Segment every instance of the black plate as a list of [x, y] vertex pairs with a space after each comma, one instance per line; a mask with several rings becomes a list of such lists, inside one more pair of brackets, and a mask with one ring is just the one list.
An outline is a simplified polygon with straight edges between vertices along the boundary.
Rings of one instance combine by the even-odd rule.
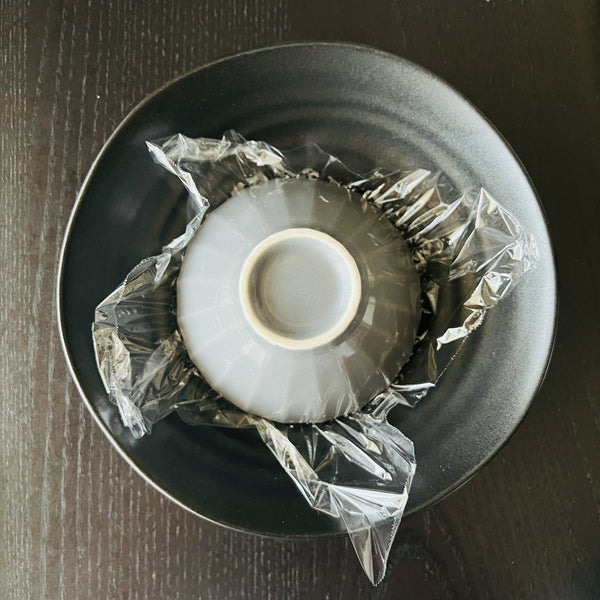
[[556, 312], [556, 285], [553, 258], [545, 220], [531, 183], [515, 155], [487, 120], [467, 101], [440, 79], [414, 64], [382, 52], [356, 45], [301, 43], [268, 48], [217, 61], [173, 81], [138, 105], [109, 139], [88, 174], [74, 208], [65, 239], [59, 276], [59, 318], [65, 353], [79, 391], [101, 428], [129, 463], [161, 491], [189, 510], [224, 525], [265, 534], [290, 536], [328, 534], [337, 530], [334, 521], [311, 510], [254, 432], [184, 425], [175, 414], [155, 425], [152, 435], [137, 441], [121, 425], [115, 408], [108, 401], [96, 368], [90, 330], [95, 307], [140, 259], [153, 254], [185, 228], [185, 194], [177, 179], [152, 162], [143, 142], [179, 132], [192, 136], [220, 137], [230, 127], [253, 139], [262, 139], [285, 149], [313, 140], [357, 170], [422, 166], [443, 170], [458, 187], [484, 186], [536, 236], [541, 260], [536, 271], [528, 274], [506, 301], [490, 312], [483, 326], [471, 336], [434, 391], [415, 410], [396, 408], [391, 420], [414, 441], [419, 465], [408, 505], [410, 512], [431, 504], [460, 486], [498, 450], [520, 422], [543, 377], [553, 341]]

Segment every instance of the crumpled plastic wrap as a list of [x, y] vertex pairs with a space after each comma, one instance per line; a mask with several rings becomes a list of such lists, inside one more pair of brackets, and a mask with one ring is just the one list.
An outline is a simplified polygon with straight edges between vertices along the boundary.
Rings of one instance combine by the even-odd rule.
[[[374, 585], [383, 579], [388, 554], [407, 502], [416, 464], [413, 443], [386, 420], [390, 409], [399, 404], [414, 406], [438, 381], [464, 339], [481, 324], [487, 311], [498, 303], [537, 261], [536, 242], [485, 189], [458, 192], [442, 174], [422, 169], [358, 176], [313, 143], [285, 153], [263, 142], [249, 141], [230, 131], [220, 140], [179, 136], [146, 143], [154, 160], [179, 177], [189, 193], [189, 222], [184, 233], [164, 248], [161, 254], [145, 259], [128, 274], [124, 282], [97, 307], [92, 331], [98, 366], [109, 397], [117, 405], [123, 422], [137, 438], [151, 432], [151, 425], [175, 410], [187, 423], [234, 427], [256, 427], [262, 439], [312, 507], [337, 519], [341, 528], [349, 534], [363, 568]], [[201, 225], [204, 214], [243, 188], [275, 178], [323, 178], [358, 192], [381, 209], [408, 242], [420, 275], [422, 290], [422, 321], [412, 356], [394, 382], [359, 411], [323, 424], [282, 425], [241, 411], [210, 388], [190, 360], [177, 325], [176, 304], [176, 282], [185, 248]]]

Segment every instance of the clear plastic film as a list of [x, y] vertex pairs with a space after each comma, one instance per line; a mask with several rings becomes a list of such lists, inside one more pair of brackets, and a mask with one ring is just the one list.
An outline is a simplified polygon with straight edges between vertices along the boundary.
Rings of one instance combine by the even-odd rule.
[[[517, 220], [483, 189], [459, 192], [441, 175], [421, 168], [410, 172], [372, 173], [364, 177], [351, 172], [338, 160], [312, 143], [285, 153], [263, 142], [248, 141], [231, 131], [220, 140], [192, 139], [179, 135], [146, 144], [154, 160], [179, 177], [190, 194], [190, 219], [185, 232], [165, 247], [160, 255], [145, 259], [130, 272], [123, 283], [97, 307], [93, 331], [97, 362], [103, 382], [123, 421], [136, 438], [151, 432], [151, 425], [175, 410], [187, 423], [234, 427], [256, 427], [263, 441], [312, 507], [332, 516], [350, 536], [364, 570], [374, 585], [383, 579], [387, 557], [405, 507], [416, 466], [413, 443], [387, 421], [388, 412], [398, 404], [413, 406], [436, 384], [464, 339], [483, 322], [486, 311], [496, 305], [537, 261], [536, 240], [521, 228]], [[190, 359], [177, 324], [176, 284], [185, 249], [201, 225], [205, 212], [225, 202], [240, 189], [278, 178], [317, 178], [331, 181], [359, 193], [383, 212], [408, 243], [420, 276], [422, 295], [422, 320], [411, 358], [391, 384], [359, 411], [322, 424], [286, 425], [245, 413], [223, 398], [208, 385]]]

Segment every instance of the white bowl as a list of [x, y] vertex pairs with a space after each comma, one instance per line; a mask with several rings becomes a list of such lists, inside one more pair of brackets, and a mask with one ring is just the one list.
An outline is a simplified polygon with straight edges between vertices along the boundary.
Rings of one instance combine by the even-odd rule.
[[244, 189], [210, 213], [186, 250], [178, 282], [178, 323], [191, 358], [210, 386], [241, 409], [279, 422], [321, 422], [359, 409], [394, 379], [412, 351], [420, 316], [420, 284], [409, 250], [399, 233], [378, 210], [353, 193], [332, 183], [307, 179], [277, 180]]

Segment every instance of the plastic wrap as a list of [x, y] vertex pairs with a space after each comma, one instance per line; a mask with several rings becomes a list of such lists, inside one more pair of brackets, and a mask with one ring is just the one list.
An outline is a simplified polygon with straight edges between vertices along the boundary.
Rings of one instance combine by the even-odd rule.
[[[399, 403], [412, 406], [436, 384], [464, 338], [482, 323], [486, 312], [506, 295], [537, 259], [535, 240], [484, 189], [459, 193], [442, 175], [421, 168], [410, 172], [376, 173], [360, 177], [346, 168], [340, 161], [312, 144], [284, 153], [263, 142], [247, 141], [232, 131], [219, 140], [191, 139], [182, 135], [147, 143], [154, 160], [179, 177], [190, 194], [190, 219], [185, 232], [163, 249], [161, 254], [144, 260], [129, 273], [123, 283], [97, 307], [93, 332], [98, 367], [111, 400], [116, 404], [124, 423], [136, 438], [151, 432], [151, 425], [176, 409], [187, 423], [256, 428], [264, 442], [313, 508], [333, 516], [349, 534], [363, 568], [373, 584], [382, 580], [389, 551], [406, 504], [416, 466], [413, 443], [387, 421], [388, 412]], [[176, 283], [185, 247], [201, 225], [204, 214], [233, 195], [238, 190], [273, 178], [323, 178], [356, 191], [383, 211], [407, 241], [420, 274], [422, 293], [422, 320], [412, 356], [392, 385], [358, 412], [321, 424], [284, 425], [242, 412], [211, 389], [189, 359], [176, 322]]]

